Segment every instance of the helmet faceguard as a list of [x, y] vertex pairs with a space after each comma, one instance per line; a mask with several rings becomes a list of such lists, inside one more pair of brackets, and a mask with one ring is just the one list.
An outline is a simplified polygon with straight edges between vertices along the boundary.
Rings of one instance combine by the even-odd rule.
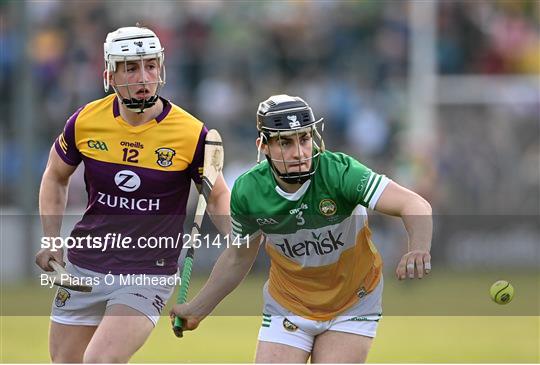
[[[104, 46], [104, 57], [106, 74], [104, 80], [104, 88], [107, 93], [110, 85], [109, 80], [110, 75], [117, 71], [117, 62], [123, 62], [126, 70], [127, 68], [127, 63], [135, 61], [141, 63], [140, 72], [144, 72], [144, 60], [156, 59], [159, 65], [159, 74], [158, 81], [152, 82], [147, 82], [141, 77], [142, 82], [117, 84], [113, 88], [119, 98], [126, 107], [140, 113], [153, 106], [158, 99], [158, 93], [161, 87], [165, 84], [166, 76], [164, 61], [164, 51], [158, 38], [154, 32], [149, 29], [136, 26], [138, 27], [124, 27], [108, 34]], [[145, 88], [153, 84], [157, 84], [157, 86], [155, 94], [145, 99], [140, 99], [134, 98], [130, 91], [129, 86], [133, 86], [138, 85]], [[124, 86], [128, 94], [127, 98], [121, 95], [117, 89]]]
[[[285, 95], [274, 95], [260, 104], [257, 113], [257, 127], [261, 141], [258, 148], [257, 164], [260, 162], [261, 143], [268, 144], [271, 138], [276, 138], [279, 143], [283, 137], [295, 136], [299, 141], [302, 133], [309, 133], [313, 141], [312, 157], [305, 159], [301, 159], [300, 162], [306, 162], [311, 161], [311, 166], [310, 170], [305, 172], [297, 171], [290, 171], [286, 165], [298, 163], [300, 161], [285, 161], [283, 149], [280, 144], [281, 153], [280, 156], [272, 156], [271, 151], [266, 157], [274, 173], [284, 182], [292, 184], [305, 182], [315, 173], [319, 163], [319, 155], [324, 152], [325, 148], [323, 139], [319, 131], [318, 126], [320, 123], [322, 132], [324, 127], [323, 118], [316, 120], [311, 108], [302, 98]], [[282, 173], [275, 167], [274, 162], [279, 162], [284, 164], [286, 172]]]

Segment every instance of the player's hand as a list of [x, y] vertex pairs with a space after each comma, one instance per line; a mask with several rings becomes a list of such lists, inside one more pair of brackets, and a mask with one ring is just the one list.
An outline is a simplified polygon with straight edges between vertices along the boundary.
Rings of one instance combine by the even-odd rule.
[[190, 303], [185, 303], [183, 304], [175, 304], [170, 311], [170, 317], [172, 326], [174, 327], [174, 322], [176, 316], [180, 317], [182, 321], [182, 329], [190, 331], [190, 330], [194, 330], [198, 327], [200, 323], [205, 317], [201, 315], [195, 315], [190, 307]]
[[431, 269], [431, 257], [429, 251], [418, 250], [414, 250], [405, 254], [401, 259], [397, 267], [396, 271], [396, 275], [399, 280], [403, 280], [407, 278], [412, 279], [416, 278], [422, 279], [426, 275], [430, 273]]
[[65, 264], [63, 261], [63, 249], [59, 249], [55, 251], [52, 251], [48, 248], [43, 248], [38, 251], [35, 257], [35, 263], [43, 270], [49, 272], [54, 270], [49, 266], [49, 260], [54, 260], [60, 264], [60, 265], [65, 266]]

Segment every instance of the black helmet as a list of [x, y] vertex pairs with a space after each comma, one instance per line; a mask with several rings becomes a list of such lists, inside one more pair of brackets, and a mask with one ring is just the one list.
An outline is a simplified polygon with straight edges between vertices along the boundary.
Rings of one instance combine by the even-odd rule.
[[287, 131], [304, 128], [316, 123], [312, 109], [304, 100], [299, 97], [294, 97], [286, 95], [275, 95], [259, 104], [257, 112], [257, 129], [261, 132], [267, 131], [271, 133], [273, 131]]
[[[288, 136], [305, 132], [310, 132], [314, 142], [314, 148], [313, 152], [311, 168], [309, 172], [290, 172], [280, 173], [275, 167], [272, 161], [277, 161], [284, 162], [283, 160], [275, 159], [271, 156], [266, 156], [274, 172], [284, 181], [288, 183], [302, 183], [308, 180], [316, 171], [318, 164], [318, 158], [324, 150], [324, 142], [317, 128], [317, 124], [322, 122], [323, 118], [316, 120], [313, 112], [311, 108], [302, 98], [298, 97], [282, 94], [280, 95], [275, 95], [260, 103], [257, 112], [257, 127], [262, 143], [268, 143], [269, 139], [275, 137], [279, 139], [282, 136]], [[259, 163], [260, 151], [259, 147], [259, 154], [257, 160]]]

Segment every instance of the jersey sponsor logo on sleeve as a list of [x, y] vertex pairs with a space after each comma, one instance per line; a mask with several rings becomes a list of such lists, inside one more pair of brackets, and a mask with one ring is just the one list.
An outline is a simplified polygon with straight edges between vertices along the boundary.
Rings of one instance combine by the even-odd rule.
[[141, 180], [139, 176], [135, 172], [128, 170], [122, 170], [117, 173], [114, 178], [115, 183], [120, 190], [127, 192], [131, 192], [135, 191], [139, 188], [141, 184]]
[[156, 162], [159, 166], [164, 167], [168, 167], [172, 165], [172, 160], [173, 158], [176, 154], [175, 150], [174, 150], [170, 148], [165, 148], [163, 147], [158, 149], [154, 152], [157, 154], [157, 160]]
[[108, 151], [108, 149], [107, 145], [104, 141], [96, 140], [88, 140], [87, 144], [89, 148], [104, 151]]
[[337, 211], [337, 206], [335, 202], [331, 199], [323, 199], [319, 204], [319, 209], [321, 213], [325, 216], [330, 216], [334, 215]]
[[331, 230], [327, 230], [326, 234], [322, 233], [318, 234], [312, 233], [313, 240], [305, 240], [301, 242], [294, 243], [285, 238], [282, 243], [276, 243], [275, 245], [280, 248], [284, 255], [291, 258], [296, 258], [306, 256], [316, 255], [320, 256], [332, 253], [345, 245], [345, 242], [341, 241], [343, 235], [343, 231], [336, 236]]

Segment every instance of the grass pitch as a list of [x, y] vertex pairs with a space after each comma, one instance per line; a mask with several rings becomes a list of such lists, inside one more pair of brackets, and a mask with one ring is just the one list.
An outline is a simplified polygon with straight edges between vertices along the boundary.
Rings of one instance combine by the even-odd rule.
[[[538, 313], [539, 277], [529, 273], [503, 275], [516, 286], [516, 295], [513, 302], [505, 306], [499, 306], [489, 300], [489, 284], [500, 277], [486, 273], [470, 275], [434, 275], [430, 279], [414, 283], [399, 283], [388, 276], [385, 282], [384, 313], [368, 361], [372, 363], [464, 363], [540, 363], [540, 317]], [[219, 306], [218, 315], [207, 318], [196, 331], [185, 333], [181, 340], [173, 336], [167, 316], [163, 317], [143, 348], [131, 359], [134, 363], [248, 363], [253, 361], [257, 335], [261, 320], [259, 315], [262, 303], [260, 290], [264, 277], [251, 276]], [[33, 285], [2, 286], [0, 329], [0, 362], [25, 363], [49, 362], [47, 345], [48, 317], [53, 291]], [[190, 291], [193, 296], [204, 280], [196, 279]]]

